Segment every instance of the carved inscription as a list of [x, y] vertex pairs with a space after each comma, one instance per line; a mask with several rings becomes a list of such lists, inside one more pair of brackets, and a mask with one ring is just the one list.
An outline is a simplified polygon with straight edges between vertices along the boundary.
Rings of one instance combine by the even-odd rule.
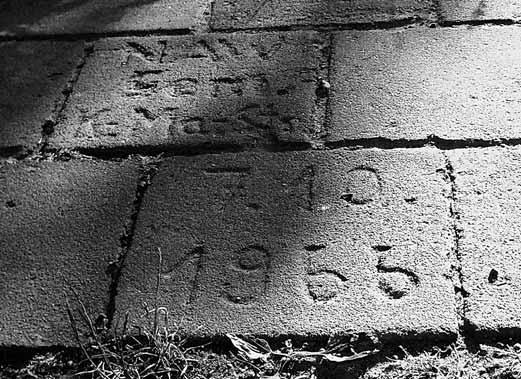
[[271, 261], [271, 257], [268, 251], [260, 245], [253, 245], [234, 252], [231, 261], [228, 266], [228, 271], [224, 285], [224, 297], [230, 302], [241, 305], [248, 305], [258, 300], [266, 294], [269, 277], [269, 272]]
[[[407, 295], [418, 286], [420, 282], [419, 277], [415, 273], [408, 269], [395, 264], [390, 263], [385, 255], [381, 254], [378, 259], [376, 267], [378, 274], [378, 288], [388, 297], [392, 299], [399, 299]], [[379, 245], [377, 246], [373, 246], [373, 249], [381, 253], [386, 252], [392, 249], [392, 246]]]
[[326, 270], [315, 273], [309, 273], [307, 279], [307, 285], [309, 294], [315, 302], [325, 302], [330, 300], [337, 296], [344, 288], [343, 282], [347, 280], [344, 276], [334, 271]]
[[196, 246], [184, 255], [177, 261], [170, 265], [163, 268], [161, 275], [162, 280], [168, 281], [176, 281], [184, 285], [188, 286], [187, 291], [189, 295], [187, 299], [184, 300], [185, 304], [189, 304], [193, 302], [195, 298], [198, 284], [202, 270], [203, 262], [205, 251], [203, 246]]
[[367, 204], [375, 200], [379, 197], [381, 190], [381, 184], [380, 179], [374, 169], [367, 167], [359, 167], [349, 171], [345, 191], [340, 198], [351, 204], [362, 205]]

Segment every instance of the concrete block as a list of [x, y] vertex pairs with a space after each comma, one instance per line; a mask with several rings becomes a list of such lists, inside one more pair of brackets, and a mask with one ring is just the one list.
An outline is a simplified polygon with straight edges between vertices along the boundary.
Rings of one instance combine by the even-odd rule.
[[465, 300], [465, 318], [470, 328], [481, 336], [516, 334], [520, 335], [521, 316], [517, 308], [521, 302], [521, 285], [519, 281], [521, 270], [519, 263], [521, 258], [519, 236], [521, 228], [521, 222], [518, 216], [521, 211], [519, 200], [521, 193], [521, 148], [481, 148], [456, 150], [447, 152], [454, 168], [457, 198], [456, 209], [460, 218], [461, 239], [459, 243], [459, 251], [462, 267], [462, 284], [468, 296]]
[[[66, 162], [48, 162], [0, 163], [0, 304], [0, 346], [21, 346], [32, 347], [66, 345], [77, 345], [67, 314], [66, 301], [67, 297], [73, 309], [79, 309], [79, 304], [74, 291], [85, 305], [93, 321], [104, 311], [109, 298], [110, 275], [106, 271], [111, 261], [115, 260], [120, 252], [120, 238], [132, 210], [138, 174], [137, 164], [131, 161], [119, 162], [75, 161]], [[86, 326], [78, 320], [81, 333], [86, 332]]]
[[296, 32], [291, 33], [231, 34], [215, 34], [181, 37], [111, 39], [98, 42], [84, 68], [65, 112], [63, 120], [50, 144], [57, 147], [100, 149], [130, 147], [175, 148], [202, 145], [220, 145], [263, 144], [307, 141], [322, 133], [326, 100], [315, 95], [319, 77], [326, 75], [328, 39], [316, 32]]
[[234, 1], [228, 0], [217, 0], [214, 5], [211, 23], [212, 27], [218, 29], [236, 29], [282, 27], [287, 26], [309, 26], [355, 24], [384, 23], [400, 22], [420, 19], [435, 20], [434, 3], [428, 0], [362, 0], [348, 1], [336, 0], [332, 1], [314, 0], [275, 0], [267, 1], [245, 0]]
[[[363, 151], [299, 152], [274, 154], [258, 153], [228, 154], [166, 159], [146, 194], [138, 220], [133, 244], [123, 271], [117, 299], [118, 320], [129, 310], [133, 322], [145, 326], [148, 320], [140, 318], [143, 302], [151, 308], [155, 305], [157, 273], [160, 268], [159, 306], [167, 307], [171, 321], [180, 323], [186, 333], [193, 337], [221, 335], [225, 333], [249, 333], [272, 337], [292, 335], [313, 337], [337, 334], [365, 333], [382, 337], [413, 337], [453, 338], [457, 330], [454, 290], [451, 282], [450, 257], [453, 240], [449, 203], [450, 186], [444, 178], [445, 159], [437, 150], [425, 148], [387, 151], [372, 149]], [[158, 249], [162, 252], [163, 262], [160, 267]]]
[[40, 42], [8, 42], [0, 43], [0, 80], [2, 88], [0, 92], [0, 153], [11, 154], [33, 150], [42, 136], [42, 128], [46, 120], [51, 119], [56, 109], [64, 99], [64, 90], [83, 54], [83, 42], [77, 42], [38, 41]]
[[328, 139], [332, 141], [363, 138], [413, 139], [424, 139], [431, 135], [447, 139], [462, 140], [483, 139], [488, 140], [521, 138], [521, 109], [517, 105], [521, 100], [519, 86], [521, 51], [521, 28], [505, 26], [500, 27], [451, 28], [433, 29], [420, 28], [397, 30], [361, 31], [340, 32], [335, 35], [331, 85], [331, 129]]

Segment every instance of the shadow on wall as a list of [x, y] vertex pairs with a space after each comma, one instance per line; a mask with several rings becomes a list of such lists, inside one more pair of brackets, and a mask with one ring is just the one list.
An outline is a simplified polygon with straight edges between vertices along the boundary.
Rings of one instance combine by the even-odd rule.
[[83, 53], [83, 42], [47, 41], [31, 41], [23, 42], [9, 41], [0, 43], [0, 86], [2, 90], [0, 94], [0, 155], [12, 155], [29, 154], [36, 149], [41, 138], [44, 125], [53, 119], [55, 112], [59, 107], [74, 69], [80, 60]]
[[159, 0], [34, 0], [6, 0], [0, 3], [0, 32], [12, 34], [23, 33], [33, 33], [62, 34], [98, 32], [104, 31], [107, 25], [119, 23], [127, 14], [133, 15], [132, 9], [154, 3]]

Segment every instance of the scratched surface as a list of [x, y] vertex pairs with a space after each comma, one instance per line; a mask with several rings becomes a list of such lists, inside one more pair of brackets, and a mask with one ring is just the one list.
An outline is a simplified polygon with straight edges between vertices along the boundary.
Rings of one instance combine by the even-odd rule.
[[[134, 322], [141, 323], [142, 303], [154, 308], [157, 273], [160, 266], [159, 306], [168, 308], [171, 321], [178, 322], [195, 336], [213, 335], [228, 332], [261, 334], [266, 336], [291, 335], [324, 335], [375, 331], [383, 335], [453, 335], [457, 330], [453, 291], [449, 263], [453, 239], [448, 197], [450, 189], [445, 177], [443, 156], [433, 148], [384, 151], [372, 148], [363, 151], [301, 152], [278, 154], [248, 153], [166, 159], [147, 192], [138, 218], [134, 241], [123, 271], [117, 299], [120, 320], [125, 310], [130, 310]], [[158, 265], [158, 249], [162, 251], [163, 263]]]
[[217, 145], [244, 144], [270, 144], [280, 142], [299, 142], [317, 138], [322, 134], [326, 100], [315, 95], [318, 78], [326, 76], [328, 39], [316, 32], [295, 32], [291, 33], [231, 34], [224, 35], [218, 34], [179, 37], [114, 39], [98, 41], [88, 56], [62, 120], [50, 142], [56, 147], [105, 148], [147, 146], [177, 147], [211, 144]]

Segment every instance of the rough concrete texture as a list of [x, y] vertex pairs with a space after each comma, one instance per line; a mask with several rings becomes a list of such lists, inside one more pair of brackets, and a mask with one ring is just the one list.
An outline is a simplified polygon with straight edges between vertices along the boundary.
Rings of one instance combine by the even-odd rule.
[[394, 139], [421, 139], [433, 134], [440, 137], [454, 139], [493, 139], [521, 137], [521, 116], [519, 82], [521, 75], [521, 29], [515, 26], [471, 28], [467, 27], [432, 29], [419, 28], [398, 30], [363, 31], [343, 32], [335, 34], [332, 74], [331, 107], [332, 123], [329, 140], [382, 137]]
[[66, 1], [44, 0], [37, 1], [31, 0], [7, 0], [0, 3], [0, 35], [19, 35], [46, 34], [50, 35], [65, 34], [112, 32], [189, 29], [198, 29], [205, 28], [209, 14], [210, 0], [86, 0]]
[[[118, 320], [129, 310], [134, 317], [143, 314], [141, 305], [145, 302], [152, 308], [155, 304], [159, 248], [163, 256], [160, 279], [159, 305], [168, 308], [171, 321], [180, 323], [191, 336], [205, 336], [230, 332], [274, 336], [289, 335], [312, 336], [354, 333], [416, 337], [434, 335], [440, 338], [452, 337], [458, 331], [449, 263], [453, 240], [448, 198], [450, 187], [444, 176], [444, 158], [436, 149], [411, 149], [320, 152], [298, 152], [279, 154], [248, 153], [169, 158], [163, 162], [144, 198], [133, 241], [122, 275], [117, 300]], [[147, 320], [133, 319], [142, 325]]]
[[457, 199], [457, 210], [460, 220], [461, 238], [459, 244], [459, 254], [461, 258], [463, 287], [468, 292], [464, 316], [471, 328], [482, 334], [491, 334], [514, 332], [519, 335], [521, 322], [519, 307], [521, 300], [520, 267], [519, 263], [521, 258], [519, 236], [521, 228], [519, 199], [521, 195], [521, 148], [481, 148], [450, 151], [448, 155], [454, 168]]
[[125, 146], [184, 146], [188, 145], [293, 142], [316, 138], [322, 131], [326, 99], [315, 94], [319, 77], [326, 75], [328, 38], [314, 32], [246, 34], [214, 34], [179, 37], [116, 39], [104, 40], [97, 43], [82, 72], [56, 134], [51, 140], [51, 144], [59, 147], [110, 148]]
[[440, 2], [441, 17], [443, 21], [454, 22], [479, 21], [491, 21], [500, 20], [519, 21], [521, 18], [521, 2], [517, 0], [467, 0], [463, 1], [459, 0], [444, 0]]
[[0, 93], [0, 152], [5, 151], [12, 153], [35, 148], [42, 135], [42, 127], [47, 119], [52, 119], [55, 109], [63, 100], [63, 93], [75, 67], [78, 63], [83, 52], [83, 44], [70, 42], [41, 41], [39, 42], [8, 42], [0, 43], [0, 81], [2, 89]]
[[73, 293], [74, 289], [94, 320], [100, 312], [104, 312], [109, 296], [110, 277], [106, 272], [109, 263], [118, 256], [123, 229], [132, 209], [138, 173], [137, 165], [133, 162], [98, 162], [77, 160], [69, 162], [15, 163], [7, 161], [0, 164], [0, 305], [0, 346], [29, 346], [74, 345], [75, 341], [68, 320], [65, 299], [69, 298], [72, 309], [77, 309], [79, 305]]
[[416, 19], [435, 19], [434, 2], [429, 0], [361, 0], [349, 1], [335, 0], [331, 1], [315, 0], [273, 0], [269, 1], [247, 0], [216, 0], [214, 5], [211, 23], [212, 27], [218, 29], [238, 29], [301, 25], [323, 25], [361, 23], [392, 22]]

